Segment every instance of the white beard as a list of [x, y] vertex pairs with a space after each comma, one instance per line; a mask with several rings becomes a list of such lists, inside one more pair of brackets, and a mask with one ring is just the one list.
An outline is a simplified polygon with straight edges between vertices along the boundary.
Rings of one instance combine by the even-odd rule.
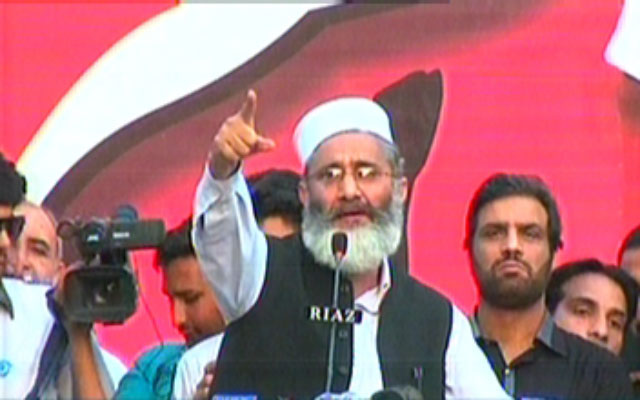
[[301, 230], [304, 244], [312, 254], [317, 262], [328, 266], [334, 269], [338, 266], [332, 251], [332, 237], [337, 231], [345, 232], [348, 237], [348, 245], [346, 255], [342, 262], [341, 270], [350, 275], [355, 275], [377, 269], [385, 258], [393, 254], [397, 249], [401, 241], [404, 215], [402, 197], [395, 192], [388, 210], [378, 210], [370, 224], [352, 229], [345, 230], [335, 228], [326, 213], [313, 206], [304, 207]]

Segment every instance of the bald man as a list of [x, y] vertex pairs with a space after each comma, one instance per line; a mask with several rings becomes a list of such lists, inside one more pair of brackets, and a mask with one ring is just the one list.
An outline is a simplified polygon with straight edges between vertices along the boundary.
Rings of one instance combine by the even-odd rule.
[[32, 281], [48, 283], [56, 283], [59, 275], [63, 269], [63, 263], [61, 259], [61, 242], [56, 233], [57, 223], [53, 214], [47, 209], [27, 201], [23, 201], [15, 208], [15, 214], [25, 216], [25, 225], [22, 232], [17, 241], [17, 264], [15, 274], [27, 281]]

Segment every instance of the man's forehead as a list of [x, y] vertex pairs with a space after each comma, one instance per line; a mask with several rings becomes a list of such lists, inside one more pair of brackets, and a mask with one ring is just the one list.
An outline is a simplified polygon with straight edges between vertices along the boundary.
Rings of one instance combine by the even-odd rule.
[[318, 145], [311, 160], [313, 165], [326, 164], [334, 162], [341, 163], [355, 163], [359, 161], [376, 162], [385, 162], [384, 145], [381, 140], [369, 133], [357, 131], [351, 131], [337, 134], [327, 139]]
[[490, 223], [541, 224], [543, 227], [547, 225], [548, 217], [545, 207], [536, 198], [529, 196], [515, 195], [496, 199], [482, 206], [478, 213], [478, 225]]
[[169, 262], [167, 267], [162, 268], [163, 275], [169, 285], [179, 285], [197, 283], [205, 279], [200, 267], [200, 265], [196, 257], [191, 255], [187, 256], [179, 257]]
[[606, 305], [613, 303], [615, 308], [626, 313], [627, 306], [624, 292], [618, 283], [609, 277], [602, 274], [589, 272], [577, 275], [565, 282], [562, 288], [567, 299], [579, 300], [578, 299], [591, 301], [595, 304]]
[[15, 211], [15, 215], [24, 215], [26, 224], [24, 230], [28, 235], [46, 236], [47, 242], [48, 241], [55, 240], [57, 236], [55, 223], [47, 213], [46, 211], [39, 207], [35, 206], [27, 206], [19, 205]]

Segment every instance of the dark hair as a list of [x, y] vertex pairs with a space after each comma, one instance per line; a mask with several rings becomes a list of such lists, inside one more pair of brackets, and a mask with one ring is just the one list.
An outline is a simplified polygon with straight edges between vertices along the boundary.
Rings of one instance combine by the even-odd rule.
[[171, 262], [179, 258], [184, 257], [195, 256], [195, 251], [192, 244], [191, 237], [191, 218], [188, 218], [178, 226], [168, 232], [160, 248], [157, 250], [154, 264], [167, 268]]
[[486, 204], [505, 197], [520, 196], [532, 197], [540, 202], [546, 210], [548, 217], [548, 224], [547, 228], [550, 247], [552, 253], [562, 246], [562, 227], [558, 207], [554, 198], [546, 184], [537, 176], [529, 175], [499, 173], [493, 175], [486, 179], [476, 191], [469, 206], [466, 221], [466, 230], [465, 247], [470, 249], [477, 226], [478, 213]]
[[612, 265], [606, 265], [596, 259], [586, 259], [569, 262], [555, 268], [552, 273], [546, 291], [546, 306], [552, 315], [566, 294], [563, 288], [566, 283], [578, 276], [589, 273], [599, 274], [607, 277], [618, 285], [624, 293], [627, 310], [627, 318], [625, 322], [625, 327], [635, 318], [637, 305], [637, 299], [639, 288], [636, 282], [622, 270]]
[[618, 253], [617, 261], [618, 265], [621, 265], [622, 258], [625, 251], [636, 248], [640, 248], [640, 225], [639, 225], [630, 231], [624, 239]]
[[26, 191], [26, 178], [16, 171], [14, 163], [6, 159], [2, 153], [0, 153], [0, 205], [7, 205], [13, 207], [23, 201]]
[[280, 216], [297, 225], [301, 224], [302, 214], [302, 206], [298, 194], [298, 188], [300, 180], [300, 175], [292, 171], [271, 169], [252, 175], [247, 178], [252, 196], [256, 220], [260, 223], [266, 218], [272, 216]]

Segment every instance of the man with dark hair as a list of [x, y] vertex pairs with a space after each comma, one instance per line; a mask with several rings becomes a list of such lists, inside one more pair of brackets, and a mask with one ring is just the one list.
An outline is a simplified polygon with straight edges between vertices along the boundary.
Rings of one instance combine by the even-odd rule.
[[[204, 339], [222, 332], [224, 328], [224, 321], [218, 309], [214, 293], [206, 281], [194, 252], [190, 236], [191, 227], [189, 219], [174, 229], [169, 231], [161, 247], [157, 252], [155, 264], [162, 267], [163, 289], [170, 299], [173, 322], [185, 339], [186, 344], [163, 344], [152, 348], [137, 359], [134, 366], [122, 379], [115, 395], [115, 399], [172, 399], [174, 379], [178, 362], [187, 348], [194, 346]], [[216, 353], [220, 340], [219, 336], [217, 336]]]
[[223, 314], [229, 323], [218, 361], [213, 392], [255, 394], [261, 397], [284, 397], [307, 398], [330, 392], [366, 399], [383, 388], [413, 386], [426, 398], [506, 398], [472, 337], [469, 325], [462, 313], [445, 298], [389, 264], [388, 257], [396, 251], [402, 235], [407, 183], [403, 173], [403, 161], [393, 140], [389, 117], [383, 107], [363, 97], [342, 97], [318, 105], [303, 116], [295, 130], [295, 140], [305, 171], [298, 190], [303, 207], [301, 233], [284, 239], [265, 237], [252, 214], [251, 198], [241, 172], [243, 159], [255, 153], [274, 149], [275, 142], [255, 132], [256, 94], [250, 90], [240, 111], [223, 122], [212, 143], [210, 157], [195, 200], [194, 245], [209, 280], [219, 298]]
[[[123, 376], [113, 399], [150, 399], [167, 400], [172, 398], [174, 380], [177, 364], [187, 348], [195, 345], [207, 337], [217, 334], [224, 329], [224, 323], [218, 310], [214, 294], [204, 278], [190, 240], [190, 219], [180, 226], [168, 232], [164, 242], [156, 254], [156, 264], [162, 267], [164, 291], [170, 299], [173, 322], [185, 338], [187, 344], [162, 344], [154, 347], [147, 351], [137, 359], [133, 368]], [[105, 387], [96, 377], [97, 362], [91, 354], [78, 361], [75, 367], [76, 378], [82, 386], [81, 398], [103, 399], [111, 398]], [[87, 331], [78, 340], [87, 341]], [[217, 353], [218, 338], [214, 354]]]
[[556, 324], [563, 329], [610, 350], [613, 354], [620, 355], [625, 339], [625, 333], [636, 312], [637, 285], [633, 280], [617, 267], [610, 265], [605, 265], [597, 259], [588, 259], [566, 263], [554, 269], [551, 275], [546, 291], [546, 305]]
[[12, 242], [16, 240], [23, 228], [24, 224], [24, 218], [13, 215], [13, 211], [14, 207], [24, 200], [26, 189], [26, 181], [23, 176], [15, 170], [15, 165], [4, 157], [0, 152], [0, 257], [0, 276], [13, 274], [16, 260], [11, 258], [15, 258], [16, 254], [12, 246]]
[[631, 388], [620, 360], [605, 350], [558, 328], [548, 316], [545, 306], [545, 292], [556, 252], [562, 245], [562, 226], [556, 201], [542, 180], [534, 176], [501, 173], [489, 177], [474, 194], [468, 210], [465, 241], [481, 300], [473, 319], [476, 339], [489, 359], [499, 380], [508, 393], [517, 398], [624, 399], [632, 397]]
[[548, 216], [546, 231], [551, 253], [555, 254], [563, 245], [561, 237], [562, 225], [557, 204], [546, 184], [537, 176], [498, 173], [487, 179], [475, 194], [469, 208], [467, 216], [465, 246], [471, 248], [474, 235], [478, 227], [479, 210], [489, 203], [503, 198], [519, 196], [532, 198], [541, 204]]
[[[0, 337], [0, 398], [24, 398], [29, 391], [37, 372], [38, 362], [48, 335], [53, 324], [53, 320], [46, 306], [45, 295], [48, 287], [38, 285], [28, 285], [20, 280], [0, 276], [0, 326], [2, 330]], [[23, 219], [14, 217], [12, 209], [24, 199], [24, 178], [15, 170], [15, 166], [0, 153], [0, 251], [2, 273], [13, 270], [16, 257], [14, 244], [23, 226]]]
[[300, 181], [300, 175], [292, 171], [284, 170], [270, 169], [247, 177], [254, 207], [254, 214], [263, 231], [269, 235], [282, 238], [298, 232], [300, 228], [302, 216], [302, 207], [298, 195], [298, 189]]

